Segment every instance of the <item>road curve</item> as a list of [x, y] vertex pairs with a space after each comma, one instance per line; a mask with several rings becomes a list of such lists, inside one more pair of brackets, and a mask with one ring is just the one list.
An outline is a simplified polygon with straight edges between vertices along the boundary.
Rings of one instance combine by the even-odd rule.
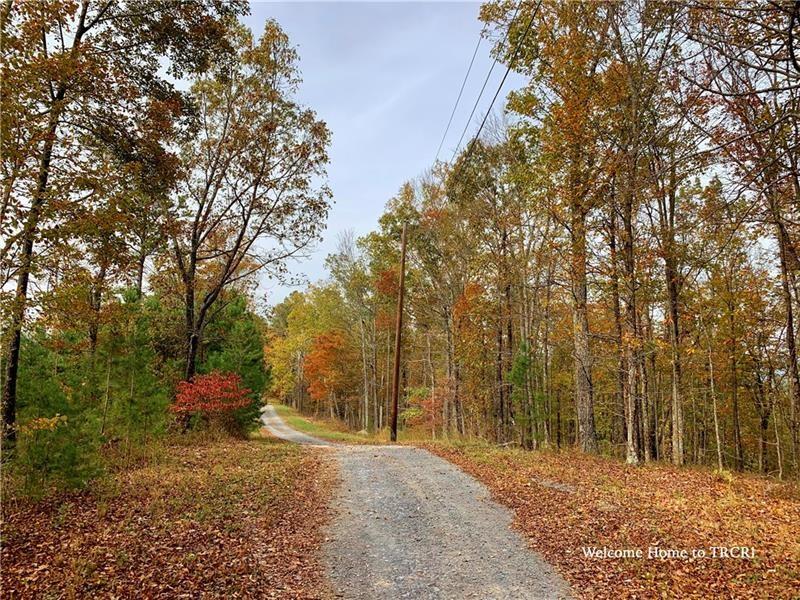
[[261, 411], [261, 421], [264, 426], [273, 436], [299, 444], [323, 446], [333, 446], [333, 443], [313, 437], [298, 431], [288, 426], [278, 414], [273, 405], [265, 405]]
[[268, 406], [261, 417], [265, 426], [273, 435], [293, 442], [331, 447], [339, 463], [342, 482], [338, 496], [333, 502], [334, 516], [327, 530], [323, 551], [329, 579], [337, 597], [358, 600], [409, 598], [413, 599], [552, 600], [571, 597], [568, 585], [542, 558], [528, 548], [523, 537], [511, 527], [512, 514], [507, 509], [492, 501], [485, 487], [450, 463], [424, 450], [405, 446], [376, 446], [332, 444], [293, 430]]

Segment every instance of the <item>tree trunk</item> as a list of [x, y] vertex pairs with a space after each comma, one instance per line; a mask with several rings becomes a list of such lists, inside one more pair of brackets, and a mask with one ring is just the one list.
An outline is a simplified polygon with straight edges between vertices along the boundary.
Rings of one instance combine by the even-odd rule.
[[[17, 284], [11, 310], [11, 321], [8, 329], [10, 334], [2, 395], [2, 406], [3, 422], [2, 441], [13, 446], [16, 439], [16, 405], [22, 328], [25, 320], [28, 288], [31, 271], [34, 241], [45, 202], [54, 145], [68, 87], [66, 83], [60, 82], [52, 98], [49, 117], [40, 159], [36, 188], [20, 240], [22, 244], [19, 268], [17, 272]], [[70, 53], [72, 58], [76, 59], [86, 28], [86, 19], [89, 3], [85, 1], [81, 7]], [[10, 12], [10, 8], [5, 11], [6, 17]]]
[[505, 417], [504, 413], [505, 405], [504, 359], [503, 342], [502, 311], [502, 305], [501, 305], [499, 318], [497, 326], [496, 337], [497, 350], [496, 355], [496, 387], [497, 391], [495, 395], [494, 408], [495, 434], [495, 440], [499, 442], [504, 442], [504, 425]]
[[793, 301], [791, 291], [790, 279], [791, 275], [788, 264], [788, 236], [778, 216], [777, 211], [773, 208], [779, 248], [782, 296], [786, 318], [786, 328], [787, 364], [790, 405], [790, 422], [791, 438], [793, 450], [796, 455], [799, 435], [797, 412], [800, 408], [800, 373], [798, 369], [796, 340], [793, 313]]
[[575, 395], [577, 422], [577, 443], [583, 451], [593, 453], [598, 451], [594, 417], [592, 381], [592, 360], [587, 309], [586, 242], [586, 211], [577, 203], [573, 203], [571, 223], [571, 270], [573, 305], [573, 323]]
[[200, 334], [196, 320], [195, 309], [195, 297], [194, 282], [191, 275], [187, 280], [185, 291], [185, 315], [187, 340], [186, 359], [184, 377], [185, 381], [190, 381], [196, 373], [196, 367], [197, 355], [200, 339]]
[[9, 328], [9, 340], [2, 397], [3, 411], [3, 441], [12, 444], [16, 441], [16, 404], [22, 328], [25, 320], [28, 288], [32, 263], [34, 241], [38, 228], [45, 199], [50, 171], [50, 166], [60, 111], [53, 107], [40, 160], [36, 190], [21, 237], [22, 249], [15, 293], [11, 311], [11, 322]]
[[102, 308], [102, 297], [107, 271], [107, 264], [103, 260], [99, 271], [93, 282], [90, 294], [90, 304], [92, 311], [91, 320], [89, 326], [90, 356], [95, 357], [98, 340], [100, 316], [100, 312]]
[[612, 442], [618, 444], [624, 444], [627, 437], [625, 381], [625, 360], [623, 344], [623, 332], [620, 293], [618, 256], [617, 255], [617, 247], [616, 202], [612, 202], [609, 221], [609, 244], [611, 268], [611, 280], [612, 304], [614, 317], [617, 352], [617, 364], [615, 400], [612, 419]]
[[[505, 288], [506, 308], [506, 347], [505, 374], [510, 373], [513, 364], [514, 354], [513, 317], [512, 304], [512, 290], [510, 282]], [[512, 438], [512, 432], [514, 413], [512, 402], [513, 384], [510, 379], [506, 376], [505, 410], [504, 437], [506, 442]]]
[[738, 395], [738, 366], [736, 325], [735, 306], [733, 302], [733, 270], [732, 266], [727, 279], [728, 304], [729, 340], [729, 362], [731, 381], [731, 401], [735, 459], [735, 466], [737, 471], [742, 471], [744, 467], [744, 459], [741, 435]]
[[359, 321], [361, 345], [363, 380], [363, 408], [362, 423], [364, 431], [369, 429], [369, 377], [365, 328], [364, 320], [362, 317]]
[[681, 391], [681, 375], [679, 312], [677, 286], [675, 282], [676, 275], [673, 269], [667, 269], [668, 288], [669, 322], [670, 345], [671, 351], [671, 434], [672, 462], [677, 465], [684, 465], [684, 421]]
[[723, 460], [721, 440], [717, 406], [716, 391], [710, 336], [709, 340], [707, 352], [709, 379], [709, 384], [712, 401], [713, 419], [716, 447], [718, 469], [722, 472], [724, 464]]
[[143, 246], [137, 258], [136, 285], [136, 295], [137, 299], [141, 299], [143, 294], [143, 278], [144, 270], [146, 259], [146, 254]]
[[549, 446], [552, 442], [552, 403], [553, 399], [552, 386], [550, 342], [550, 309], [552, 278], [552, 262], [548, 265], [543, 330], [543, 368], [545, 403], [546, 403], [544, 421], [545, 425], [544, 438], [545, 444]]
[[636, 301], [636, 284], [635, 261], [633, 241], [633, 204], [632, 191], [629, 189], [622, 206], [623, 234], [622, 252], [624, 275], [625, 303], [624, 336], [626, 378], [625, 392], [626, 396], [626, 460], [628, 464], [639, 464], [643, 456], [644, 437], [643, 424], [643, 404], [639, 381], [641, 362], [640, 334]]

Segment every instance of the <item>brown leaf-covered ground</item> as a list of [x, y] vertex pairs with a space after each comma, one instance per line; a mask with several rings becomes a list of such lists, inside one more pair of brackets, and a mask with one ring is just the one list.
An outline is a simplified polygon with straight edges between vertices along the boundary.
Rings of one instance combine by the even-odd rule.
[[2, 595], [9, 598], [86, 598], [90, 597], [151, 598], [211, 597], [222, 598], [320, 598], [328, 594], [317, 556], [330, 488], [335, 480], [335, 468], [323, 451], [295, 446], [269, 438], [217, 441], [194, 446], [180, 445], [166, 447], [163, 458], [148, 466], [119, 472], [107, 488], [56, 496], [38, 502], [5, 497], [3, 502]]
[[[753, 476], [721, 477], [710, 471], [658, 465], [631, 468], [618, 460], [586, 456], [576, 452], [530, 452], [479, 445], [418, 444], [455, 463], [487, 485], [496, 499], [515, 510], [515, 523], [530, 539], [531, 546], [557, 568], [583, 598], [800, 598], [800, 497], [796, 485], [784, 484]], [[755, 559], [720, 558], [659, 560], [646, 558], [650, 546], [676, 550], [704, 549], [711, 555], [710, 546], [747, 546], [755, 548]], [[604, 559], [584, 557], [582, 547], [604, 547], [615, 549], [643, 549], [645, 559]]]

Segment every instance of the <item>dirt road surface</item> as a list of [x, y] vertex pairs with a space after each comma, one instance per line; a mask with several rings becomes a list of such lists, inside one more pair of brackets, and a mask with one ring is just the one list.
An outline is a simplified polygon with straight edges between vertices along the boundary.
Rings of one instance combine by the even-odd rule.
[[336, 597], [359, 600], [408, 598], [412, 599], [553, 600], [571, 597], [567, 584], [542, 558], [528, 548], [522, 536], [511, 528], [512, 515], [507, 509], [492, 501], [485, 487], [450, 463], [423, 450], [405, 446], [373, 446], [334, 444], [292, 430], [269, 405], [262, 414], [263, 425], [274, 435], [292, 442], [330, 447], [340, 465], [341, 485], [333, 504], [334, 516], [325, 534], [324, 559]]

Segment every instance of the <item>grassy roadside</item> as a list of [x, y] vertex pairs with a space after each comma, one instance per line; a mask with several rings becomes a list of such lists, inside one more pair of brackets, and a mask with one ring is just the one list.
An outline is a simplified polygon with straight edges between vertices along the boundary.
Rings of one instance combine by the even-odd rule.
[[329, 490], [335, 479], [334, 467], [323, 452], [265, 438], [244, 441], [222, 440], [198, 445], [168, 445], [163, 460], [118, 473], [101, 488], [49, 497], [39, 502], [4, 496], [2, 511], [3, 552], [2, 585], [4, 598], [159, 597], [215, 597], [236, 598], [259, 597], [304, 598], [325, 597], [327, 592], [316, 557]]
[[[349, 429], [344, 422], [327, 418], [316, 418], [302, 414], [293, 408], [285, 405], [272, 404], [276, 411], [289, 426], [297, 430], [312, 436], [331, 441], [352, 444], [390, 444], [388, 429], [372, 432], [356, 433]], [[418, 429], [399, 429], [398, 434], [399, 443], [412, 444], [420, 440], [427, 441], [429, 437], [420, 437], [421, 433]]]
[[357, 444], [380, 444], [389, 441], [384, 432], [380, 432], [368, 434], [360, 434], [349, 431], [343, 423], [327, 419], [318, 419], [303, 415], [289, 406], [277, 404], [272, 404], [278, 414], [290, 427], [307, 434], [318, 438], [337, 442]]

